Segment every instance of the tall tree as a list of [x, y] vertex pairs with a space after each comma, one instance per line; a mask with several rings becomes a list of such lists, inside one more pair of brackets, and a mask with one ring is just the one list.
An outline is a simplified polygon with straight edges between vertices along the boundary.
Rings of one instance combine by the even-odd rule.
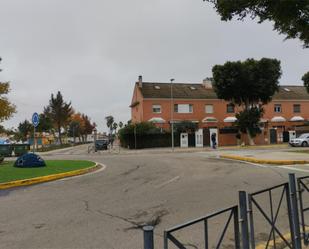
[[114, 117], [110, 115], [105, 117], [107, 127], [108, 127], [110, 131], [110, 136], [112, 134], [114, 119]]
[[23, 142], [27, 140], [28, 135], [31, 134], [31, 133], [33, 130], [34, 129], [32, 124], [27, 120], [22, 121], [24, 122], [19, 123], [17, 130], [18, 129], [19, 136], [18, 136]]
[[91, 123], [91, 119], [87, 116], [88, 115], [82, 114], [82, 118], [84, 123], [84, 128], [83, 133], [85, 137], [85, 141], [87, 141], [87, 135], [92, 134], [93, 131], [96, 126], [96, 124], [95, 123]]
[[40, 115], [39, 113], [39, 124], [37, 128], [35, 129], [39, 132], [51, 132], [51, 131], [53, 128], [53, 124], [50, 118], [51, 117], [48, 117], [45, 113], [41, 113]]
[[306, 87], [308, 94], [309, 92], [309, 70], [308, 72], [304, 74], [302, 78], [305, 88]]
[[59, 90], [56, 96], [55, 96], [51, 93], [51, 98], [48, 106], [44, 108], [44, 112], [52, 121], [54, 125], [58, 132], [58, 135], [60, 144], [62, 144], [61, 133], [61, 128], [65, 128], [68, 124], [70, 120], [71, 115], [73, 114], [73, 110], [71, 104], [71, 102], [68, 103], [63, 100], [63, 96]]
[[83, 134], [83, 132], [85, 128], [85, 124], [83, 118], [82, 120], [82, 115], [79, 113], [75, 113], [71, 116], [71, 120], [69, 126], [69, 131], [68, 129], [69, 136], [74, 138], [74, 143], [75, 141], [75, 137], [78, 137], [80, 141], [80, 138]]
[[247, 15], [253, 19], [258, 17], [258, 22], [261, 23], [265, 21], [274, 21], [274, 29], [278, 31], [281, 34], [285, 34], [287, 39], [292, 38], [297, 38], [304, 42], [304, 47], [309, 47], [309, 5], [308, 0], [270, 0], [268, 1], [262, 0], [203, 0], [213, 3], [217, 12], [221, 17], [222, 20], [227, 21], [232, 19], [237, 16], [238, 20], [243, 20]]
[[278, 89], [279, 85], [279, 79], [281, 76], [281, 70], [280, 61], [273, 59], [263, 58], [260, 60], [248, 59], [243, 62], [239, 61], [233, 62], [227, 62], [223, 65], [215, 65], [212, 70], [214, 79], [213, 86], [218, 98], [228, 101], [240, 107], [240, 111], [236, 116], [238, 124], [242, 132], [246, 132], [248, 135], [250, 144], [254, 144], [253, 138], [257, 133], [259, 125], [258, 123], [263, 114], [263, 110], [262, 106], [270, 102], [273, 96]]
[[112, 126], [112, 127], [115, 132], [116, 135], [117, 131], [118, 125], [115, 121]]
[[[6, 96], [3, 96], [8, 94], [10, 90], [10, 87], [9, 82], [0, 82], [0, 122], [1, 122], [8, 119], [15, 113], [16, 113], [16, 106], [11, 103], [10, 102]], [[0, 63], [2, 59], [0, 57]], [[0, 68], [0, 72], [2, 71]]]

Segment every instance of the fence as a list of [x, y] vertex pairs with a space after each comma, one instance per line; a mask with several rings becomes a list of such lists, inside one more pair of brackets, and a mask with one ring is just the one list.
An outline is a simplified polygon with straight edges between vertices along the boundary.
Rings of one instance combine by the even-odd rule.
[[[309, 210], [309, 199], [304, 196], [309, 194], [309, 176], [303, 177], [295, 178], [295, 174], [289, 174], [289, 182], [284, 183], [253, 193], [248, 193], [244, 191], [239, 191], [239, 204], [179, 225], [164, 231], [164, 249], [168, 249], [171, 244], [173, 248], [184, 249], [189, 248], [188, 244], [183, 243], [181, 238], [175, 236], [175, 232], [181, 231], [185, 229], [190, 229], [194, 224], [203, 223], [203, 230], [200, 232], [203, 236], [203, 243], [200, 247], [194, 245], [195, 248], [217, 248], [253, 249], [272, 248], [277, 249], [281, 248], [302, 249], [302, 245], [309, 245], [309, 235], [306, 220], [306, 214]], [[221, 230], [216, 228], [216, 233], [219, 237], [218, 241], [210, 247], [209, 242], [209, 220], [217, 218], [225, 214], [227, 218], [221, 220]], [[154, 249], [153, 227], [147, 226], [144, 230], [144, 249]], [[265, 222], [262, 228], [267, 230], [264, 243], [259, 242], [257, 247], [256, 235], [255, 231], [257, 222]], [[231, 231], [229, 236], [232, 235], [233, 245], [228, 245], [228, 247], [222, 243], [227, 233], [228, 227]], [[283, 213], [282, 215], [283, 219], [279, 221], [279, 213]], [[188, 235], [188, 232], [182, 234]]]

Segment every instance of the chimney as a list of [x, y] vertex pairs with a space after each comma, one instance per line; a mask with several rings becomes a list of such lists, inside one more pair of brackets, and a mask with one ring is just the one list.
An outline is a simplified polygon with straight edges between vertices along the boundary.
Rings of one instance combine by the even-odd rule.
[[213, 87], [213, 78], [208, 78], [208, 77], [204, 79], [203, 82], [203, 86], [207, 89], [212, 89]]
[[142, 87], [142, 83], [143, 83], [141, 74], [138, 78], [138, 85], [141, 89]]

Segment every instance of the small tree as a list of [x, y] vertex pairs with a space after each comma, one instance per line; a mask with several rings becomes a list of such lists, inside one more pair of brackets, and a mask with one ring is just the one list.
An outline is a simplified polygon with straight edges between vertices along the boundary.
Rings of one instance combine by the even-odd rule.
[[59, 90], [56, 96], [55, 96], [51, 93], [51, 98], [48, 106], [44, 108], [44, 114], [45, 114], [50, 118], [53, 123], [54, 126], [58, 132], [58, 135], [60, 144], [62, 144], [61, 133], [61, 128], [65, 128], [69, 123], [71, 117], [73, 113], [73, 110], [71, 106], [71, 102], [68, 103], [63, 100], [63, 96]]
[[33, 130], [34, 129], [32, 124], [27, 120], [24, 121], [20, 123], [19, 124], [17, 130], [18, 128], [18, 138], [24, 142], [25, 141], [26, 141], [28, 136]]
[[118, 125], [120, 129], [123, 127], [123, 122], [121, 120]]
[[[254, 144], [253, 137], [257, 136], [256, 130], [259, 126], [258, 122], [262, 116], [263, 112], [262, 106], [271, 101], [272, 97], [278, 89], [279, 85], [279, 79], [281, 76], [281, 72], [280, 61], [273, 59], [263, 58], [260, 60], [248, 59], [243, 62], [239, 61], [235, 62], [227, 62], [223, 65], [217, 65], [212, 68], [214, 82], [213, 86], [218, 98], [223, 99], [241, 107], [241, 112], [236, 115], [238, 121], [237, 123], [243, 132], [248, 134], [249, 141], [250, 145]], [[248, 120], [248, 118], [252, 118], [252, 120]]]
[[94, 129], [96, 126], [96, 124], [95, 123], [91, 123], [91, 119], [87, 116], [88, 115], [82, 114], [82, 118], [84, 123], [83, 135], [85, 136], [85, 141], [87, 141], [87, 135], [92, 133]]
[[36, 129], [37, 131], [42, 132], [51, 132], [51, 131], [53, 128], [53, 124], [51, 120], [46, 114], [43, 113], [39, 114], [39, 121], [40, 119], [38, 127]]
[[308, 94], [309, 92], [309, 70], [308, 72], [304, 74], [302, 78], [305, 88], [306, 87]]
[[196, 131], [198, 128], [198, 124], [190, 121], [185, 121], [185, 120], [178, 123], [175, 123], [174, 125], [175, 131], [179, 133], [183, 132], [187, 132], [191, 133]]

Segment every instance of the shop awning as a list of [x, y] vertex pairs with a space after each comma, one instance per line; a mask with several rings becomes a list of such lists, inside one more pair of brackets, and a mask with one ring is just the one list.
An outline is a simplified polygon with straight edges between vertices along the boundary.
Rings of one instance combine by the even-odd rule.
[[154, 123], [165, 123], [166, 121], [162, 118], [158, 117], [154, 117], [150, 119], [147, 121]]
[[230, 116], [232, 117], [226, 117], [224, 120], [224, 122], [231, 122], [232, 123], [237, 121], [237, 119], [238, 118], [234, 117]]
[[261, 123], [265, 123], [268, 122], [268, 119], [261, 118], [260, 121]]
[[271, 122], [285, 122], [286, 120], [284, 117], [280, 116], [274, 116], [271, 120]]
[[304, 118], [300, 116], [293, 116], [290, 120], [290, 121], [295, 122], [300, 121], [304, 121]]
[[219, 121], [214, 117], [205, 117], [202, 121], [202, 123], [217, 122]]

